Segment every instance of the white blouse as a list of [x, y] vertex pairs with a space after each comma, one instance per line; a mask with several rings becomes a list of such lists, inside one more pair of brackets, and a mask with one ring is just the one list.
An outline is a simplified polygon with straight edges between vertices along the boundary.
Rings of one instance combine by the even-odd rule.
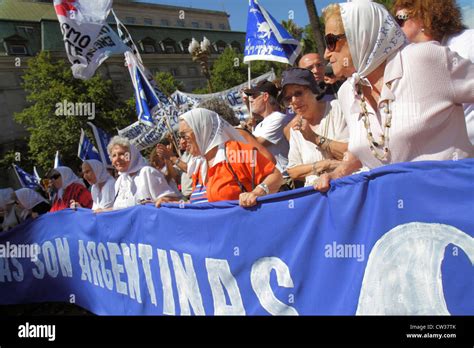
[[[384, 111], [385, 103], [389, 99], [392, 119], [389, 131], [389, 142], [390, 156], [384, 161], [377, 159], [371, 152], [363, 120], [360, 116], [360, 105], [347, 80], [339, 91], [339, 98], [349, 130], [349, 151], [359, 158], [363, 165], [370, 169], [392, 163], [428, 160], [455, 160], [474, 156], [474, 149], [468, 138], [462, 103], [474, 103], [474, 64], [433, 41], [409, 45], [399, 51], [387, 61], [384, 76], [384, 83], [376, 113], [368, 102], [367, 105], [371, 131], [376, 142], [380, 139], [387, 116]], [[385, 83], [392, 82], [390, 89]], [[379, 154], [383, 151], [380, 147]]]
[[144, 166], [133, 176], [132, 180], [127, 180], [125, 175], [120, 175], [115, 184], [115, 201], [113, 205], [113, 209], [120, 209], [134, 206], [140, 203], [141, 200], [150, 199], [154, 201], [161, 197], [168, 196], [176, 197], [176, 195], [170, 187], [162, 173], [155, 169], [149, 166]]
[[91, 193], [93, 202], [92, 210], [101, 209], [112, 208], [114, 203], [115, 193], [115, 179], [110, 176], [100, 190], [98, 184], [94, 184], [91, 189]]
[[[333, 100], [329, 102], [328, 101], [324, 116], [319, 124], [314, 127], [311, 127], [314, 132], [320, 135], [326, 134], [329, 139], [347, 143], [349, 136], [348, 129], [338, 100]], [[302, 132], [290, 129], [290, 148], [288, 157], [289, 159], [288, 168], [290, 168], [305, 164], [311, 164], [323, 160], [327, 158], [327, 154], [312, 142], [306, 140], [301, 133]], [[317, 175], [310, 175], [305, 178], [305, 186], [311, 186], [318, 177]]]

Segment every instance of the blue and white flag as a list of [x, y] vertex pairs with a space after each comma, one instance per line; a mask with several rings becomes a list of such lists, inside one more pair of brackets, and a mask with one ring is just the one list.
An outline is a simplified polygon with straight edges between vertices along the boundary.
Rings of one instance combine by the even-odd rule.
[[13, 163], [13, 167], [21, 185], [23, 188], [27, 188], [34, 189], [38, 187], [40, 187], [40, 181], [33, 175], [28, 173], [18, 166], [14, 164]]
[[82, 129], [81, 130], [81, 134], [78, 149], [78, 157], [83, 161], [91, 159], [95, 159], [101, 161], [101, 158], [98, 152], [98, 151]]
[[302, 50], [300, 42], [292, 37], [281, 24], [277, 21], [259, 4], [257, 0], [249, 0], [249, 10], [247, 20], [247, 30], [244, 54], [244, 63], [258, 60], [275, 61], [292, 65]]
[[98, 152], [100, 156], [100, 161], [105, 164], [109, 166], [111, 166], [111, 161], [109, 156], [108, 155], [107, 147], [112, 137], [110, 135], [100, 128], [96, 126], [92, 123], [88, 121], [88, 125], [91, 127], [96, 141]]
[[55, 157], [54, 164], [53, 168], [56, 168], [63, 165], [60, 159], [59, 152], [60, 151], [56, 151]]
[[137, 58], [130, 52], [126, 52], [125, 55], [127, 64], [134, 88], [136, 100], [136, 109], [138, 116], [138, 120], [150, 126], [154, 126], [153, 115], [161, 104], [153, 88], [144, 74], [137, 61]]

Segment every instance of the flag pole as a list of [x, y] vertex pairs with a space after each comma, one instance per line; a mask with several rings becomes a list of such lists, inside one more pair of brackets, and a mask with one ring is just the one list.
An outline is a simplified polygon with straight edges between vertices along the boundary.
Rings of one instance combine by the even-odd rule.
[[[251, 61], [249, 61], [248, 64], [248, 87], [250, 90], [251, 86]], [[253, 116], [252, 112], [252, 108], [249, 98], [248, 100], [247, 98], [248, 102], [249, 118], [251, 119]], [[253, 127], [251, 128], [252, 132], [253, 132]]]

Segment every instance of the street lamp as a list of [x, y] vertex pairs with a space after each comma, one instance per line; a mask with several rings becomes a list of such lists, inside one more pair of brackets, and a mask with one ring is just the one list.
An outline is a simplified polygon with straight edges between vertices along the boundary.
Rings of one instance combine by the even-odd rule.
[[208, 63], [208, 59], [211, 52], [211, 43], [205, 36], [200, 43], [193, 38], [189, 45], [188, 50], [191, 55], [194, 62], [199, 62], [203, 73], [206, 78], [208, 82], [209, 91], [212, 93], [213, 90], [210, 77], [210, 73]]

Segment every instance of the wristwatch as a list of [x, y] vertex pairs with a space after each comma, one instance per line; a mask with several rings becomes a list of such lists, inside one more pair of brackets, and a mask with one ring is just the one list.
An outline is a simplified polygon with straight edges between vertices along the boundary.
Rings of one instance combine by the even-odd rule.
[[270, 191], [267, 184], [266, 184], [262, 182], [263, 183], [258, 184], [257, 187], [261, 188], [265, 193], [265, 195], [267, 195], [271, 192]]
[[325, 137], [318, 135], [319, 139], [318, 143], [316, 144], [320, 147], [322, 147], [327, 140]]

